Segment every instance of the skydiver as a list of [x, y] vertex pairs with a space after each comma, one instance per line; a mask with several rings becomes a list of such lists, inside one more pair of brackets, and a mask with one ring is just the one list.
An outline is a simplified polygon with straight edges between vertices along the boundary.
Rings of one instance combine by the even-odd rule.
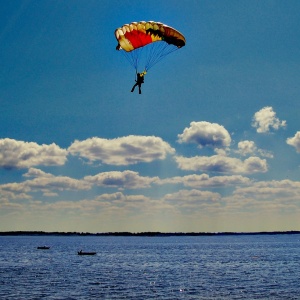
[[146, 73], [146, 71], [145, 71], [141, 73], [137, 73], [137, 77], [135, 81], [136, 82], [134, 86], [132, 87], [131, 91], [132, 93], [137, 85], [139, 88], [139, 94], [141, 94], [141, 86], [144, 82], [144, 76]]

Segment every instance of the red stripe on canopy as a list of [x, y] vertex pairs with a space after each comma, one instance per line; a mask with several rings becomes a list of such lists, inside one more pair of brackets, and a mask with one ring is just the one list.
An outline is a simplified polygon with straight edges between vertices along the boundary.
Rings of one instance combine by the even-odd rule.
[[133, 31], [125, 33], [125, 37], [129, 40], [134, 48], [138, 48], [146, 45], [151, 43], [152, 42], [152, 38], [151, 35], [141, 32], [142, 31], [133, 30]]

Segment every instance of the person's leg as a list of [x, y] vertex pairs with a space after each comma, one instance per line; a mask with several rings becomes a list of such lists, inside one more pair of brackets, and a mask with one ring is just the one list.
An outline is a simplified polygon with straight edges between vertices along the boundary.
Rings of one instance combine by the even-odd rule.
[[137, 85], [137, 83], [132, 87], [131, 91], [132, 93]]

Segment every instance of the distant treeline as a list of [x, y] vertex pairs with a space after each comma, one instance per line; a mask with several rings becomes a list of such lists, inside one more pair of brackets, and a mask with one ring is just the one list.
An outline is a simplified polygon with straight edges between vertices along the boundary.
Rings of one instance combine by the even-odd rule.
[[55, 232], [33, 231], [8, 231], [4, 232], [0, 232], [0, 236], [43, 236], [47, 235], [57, 236], [138, 236], [155, 237], [180, 236], [213, 236], [236, 235], [266, 235], [289, 234], [300, 234], [300, 231], [284, 231], [262, 232], [176, 232], [172, 233], [172, 232], [168, 233], [162, 232], [140, 232], [136, 233], [130, 232], [110, 232], [100, 233], [78, 232]]

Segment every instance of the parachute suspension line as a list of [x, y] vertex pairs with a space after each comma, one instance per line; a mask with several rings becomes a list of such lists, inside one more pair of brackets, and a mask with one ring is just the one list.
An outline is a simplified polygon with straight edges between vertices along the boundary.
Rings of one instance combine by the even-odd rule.
[[134, 68], [137, 74], [140, 63], [143, 68], [142, 72], [143, 71], [147, 71], [169, 54], [179, 49], [177, 46], [163, 42], [157, 42], [146, 45], [145, 47], [141, 47], [129, 52], [122, 50], [122, 53], [128, 61]]
[[134, 56], [134, 60], [135, 64], [134, 65], [136, 72], [137, 73], [139, 61], [141, 54], [143, 50], [144, 49], [140, 48], [135, 51], [132, 51], [132, 55]]
[[139, 59], [143, 50], [143, 48], [139, 48], [134, 51], [128, 52], [127, 52], [123, 50], [121, 51], [123, 55], [127, 60], [134, 68], [136, 71], [137, 72], [138, 67]]
[[132, 55], [129, 55], [129, 53], [125, 51], [121, 51], [122, 54], [133, 67], [136, 67], [133, 65], [135, 65]]
[[157, 43], [150, 44], [147, 50], [148, 50], [148, 52], [146, 64], [145, 69], [148, 70], [152, 67], [159, 58], [161, 54], [162, 46], [161, 44], [165, 44], [166, 43], [162, 43], [156, 42]]
[[153, 67], [153, 66], [161, 60], [166, 56], [172, 52], [173, 52], [179, 49], [175, 46], [164, 42], [156, 42], [154, 43], [149, 45], [145, 47], [144, 47], [147, 51], [147, 59], [146, 63], [145, 68], [146, 71]]

